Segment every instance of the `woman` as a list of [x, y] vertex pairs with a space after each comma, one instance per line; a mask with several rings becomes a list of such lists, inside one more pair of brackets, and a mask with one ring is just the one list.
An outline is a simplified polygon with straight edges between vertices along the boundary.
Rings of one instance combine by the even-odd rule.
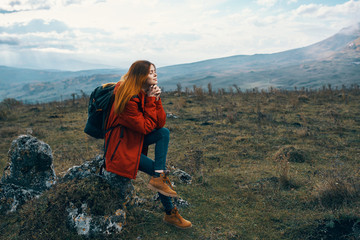
[[[155, 65], [147, 61], [137, 61], [133, 63], [128, 71], [115, 86], [114, 93], [115, 96], [113, 105], [107, 120], [107, 129], [113, 129], [105, 134], [105, 141], [107, 150], [105, 155], [106, 161], [106, 170], [124, 177], [135, 179], [138, 169], [152, 176], [148, 186], [151, 189], [159, 192], [160, 199], [165, 209], [164, 221], [177, 227], [182, 228], [188, 228], [192, 226], [192, 223], [182, 218], [178, 212], [177, 208], [172, 205], [171, 197], [177, 196], [169, 180], [165, 166], [169, 140], [169, 130], [162, 127], [165, 125], [166, 115], [163, 108], [160, 96], [162, 91], [157, 85], [157, 75]], [[155, 162], [146, 156], [146, 148], [151, 144], [155, 144]]]

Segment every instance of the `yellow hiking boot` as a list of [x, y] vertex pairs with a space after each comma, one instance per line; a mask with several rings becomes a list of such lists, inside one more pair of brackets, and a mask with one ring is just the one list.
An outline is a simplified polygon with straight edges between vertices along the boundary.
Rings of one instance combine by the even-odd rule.
[[159, 192], [164, 195], [170, 197], [177, 197], [177, 194], [174, 190], [168, 177], [167, 177], [165, 173], [161, 173], [160, 176], [161, 177], [152, 177], [149, 182], [148, 187], [153, 190]]
[[167, 223], [175, 226], [182, 229], [186, 229], [192, 227], [192, 223], [189, 221], [184, 219], [179, 213], [176, 207], [175, 207], [171, 210], [171, 214], [169, 215], [165, 213], [164, 219], [162, 220]]

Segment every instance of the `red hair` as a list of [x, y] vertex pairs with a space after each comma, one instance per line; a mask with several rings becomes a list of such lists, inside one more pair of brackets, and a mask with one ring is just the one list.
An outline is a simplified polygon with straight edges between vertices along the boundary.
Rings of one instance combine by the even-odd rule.
[[151, 65], [155, 66], [154, 64], [148, 61], [144, 60], [140, 60], [133, 63], [126, 74], [122, 76], [120, 81], [120, 85], [115, 93], [114, 106], [114, 110], [116, 114], [121, 114], [124, 110], [126, 105], [134, 95], [136, 95], [140, 92], [148, 77], [150, 70]]

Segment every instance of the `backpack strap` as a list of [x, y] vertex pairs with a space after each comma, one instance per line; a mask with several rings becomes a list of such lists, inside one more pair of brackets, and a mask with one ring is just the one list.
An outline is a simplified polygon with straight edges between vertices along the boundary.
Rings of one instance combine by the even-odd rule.
[[[106, 128], [107, 124], [111, 109], [115, 99], [115, 94], [111, 94], [113, 95], [110, 98], [108, 108], [106, 110], [106, 115], [104, 116], [105, 118], [103, 122], [104, 123], [103, 128], [105, 130], [107, 129]], [[107, 131], [105, 131], [104, 136], [105, 135]]]
[[[139, 101], [138, 103], [137, 101], [139, 111], [143, 113], [144, 113], [143, 107], [142, 106], [141, 101]], [[132, 96], [132, 98], [136, 98], [140, 100], [140, 99], [141, 98], [137, 95], [133, 95], [135, 96]], [[144, 100], [144, 106], [145, 104], [145, 98]]]

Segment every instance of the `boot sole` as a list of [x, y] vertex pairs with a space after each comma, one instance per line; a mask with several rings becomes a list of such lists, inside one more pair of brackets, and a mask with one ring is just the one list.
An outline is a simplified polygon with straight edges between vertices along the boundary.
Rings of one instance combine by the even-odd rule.
[[163, 218], [163, 222], [164, 222], [169, 225], [174, 226], [180, 229], [187, 229], [192, 227], [192, 223], [190, 226], [185, 227], [181, 227], [175, 224], [168, 222], [164, 219]]
[[178, 197], [178, 195], [176, 194], [172, 194], [167, 192], [161, 191], [163, 190], [158, 189], [153, 186], [149, 184], [146, 186], [152, 190], [159, 192], [164, 195], [170, 197]]

